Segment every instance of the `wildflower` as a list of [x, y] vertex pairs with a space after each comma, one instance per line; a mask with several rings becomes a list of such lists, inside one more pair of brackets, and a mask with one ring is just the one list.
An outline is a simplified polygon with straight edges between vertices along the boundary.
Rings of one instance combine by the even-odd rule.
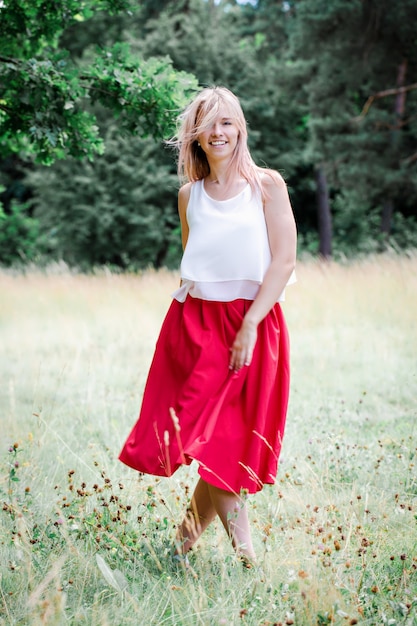
[[174, 409], [171, 406], [169, 410], [171, 416], [172, 422], [173, 420], [175, 430], [178, 432], [181, 430], [179, 423], [179, 420], [176, 414]]

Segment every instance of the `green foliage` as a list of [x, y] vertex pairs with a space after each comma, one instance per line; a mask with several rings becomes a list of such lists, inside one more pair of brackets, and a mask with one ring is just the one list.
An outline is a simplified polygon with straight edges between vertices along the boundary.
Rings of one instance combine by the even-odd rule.
[[111, 14], [129, 10], [134, 4], [129, 0], [84, 0], [80, 2], [76, 0], [32, 0], [28, 3], [17, 0], [8, 0], [0, 6], [0, 37], [2, 53], [24, 59], [29, 59], [37, 55], [50, 47], [56, 47], [60, 36], [65, 29], [75, 22], [81, 22], [91, 18], [94, 14], [100, 11], [105, 11]]
[[393, 217], [391, 233], [388, 238], [380, 229], [380, 207], [369, 205], [357, 189], [352, 190], [344, 190], [335, 197], [333, 202], [334, 216], [334, 253], [336, 257], [351, 257], [358, 254], [376, 253], [391, 248], [400, 252], [417, 248], [417, 226], [416, 219], [411, 216], [407, 218], [398, 212]]
[[85, 268], [101, 264], [108, 264], [131, 269], [141, 267], [166, 265], [171, 266], [179, 262], [180, 242], [176, 202], [177, 177], [173, 167], [173, 158], [164, 153], [164, 147], [150, 140], [121, 136], [117, 127], [112, 126], [105, 136], [106, 152], [92, 163], [75, 161], [58, 162], [49, 168], [37, 171], [30, 175], [29, 182], [35, 193], [35, 214], [45, 235], [50, 254], [54, 257]]
[[31, 59], [27, 61], [10, 60], [1, 67], [1, 77], [7, 87], [3, 95], [0, 117], [0, 136], [1, 144], [6, 152], [20, 152], [33, 153], [38, 161], [49, 164], [56, 158], [63, 158], [66, 153], [76, 156], [89, 156], [103, 151], [103, 147], [93, 115], [81, 109], [80, 102], [86, 93], [77, 82], [75, 72], [69, 65], [68, 59], [60, 53], [50, 60]]
[[173, 134], [175, 118], [185, 105], [189, 95], [197, 87], [196, 82], [191, 75], [173, 70], [171, 61], [167, 58], [159, 59], [152, 58], [142, 64], [138, 63], [138, 57], [130, 53], [128, 44], [118, 44], [96, 56], [94, 62], [80, 79], [89, 81], [88, 91], [92, 104], [98, 103], [112, 110], [118, 119], [119, 128], [134, 133], [151, 134], [155, 139], [167, 138]]
[[391, 235], [388, 239], [387, 244], [400, 252], [406, 250], [413, 250], [417, 249], [417, 219], [412, 216], [406, 217], [398, 212], [394, 214], [393, 219]]
[[[305, 157], [308, 162], [322, 164], [325, 168], [334, 201], [333, 207], [335, 244], [347, 249], [351, 245], [351, 252], [366, 250], [372, 251], [381, 239], [381, 218], [384, 204], [388, 201], [405, 215], [414, 215], [417, 202], [417, 183], [415, 153], [417, 134], [417, 91], [409, 90], [401, 105], [395, 96], [376, 98], [366, 115], [360, 115], [368, 98], [385, 90], [412, 82], [417, 68], [414, 24], [417, 18], [417, 5], [410, 0], [402, 3], [394, 3], [385, 0], [381, 3], [337, 0], [330, 3], [319, 0], [289, 2], [293, 16], [289, 50], [292, 64], [289, 68], [290, 88], [297, 93], [308, 113], [308, 135], [305, 147]], [[340, 235], [348, 232], [347, 240], [342, 241]], [[342, 203], [347, 209], [342, 217]], [[370, 207], [371, 214], [367, 212], [363, 207]]]
[[0, 264], [9, 265], [25, 262], [32, 261], [37, 257], [40, 251], [40, 245], [39, 224], [37, 219], [29, 215], [29, 203], [21, 204], [12, 200], [10, 212], [6, 214], [0, 203]]
[[[405, 93], [401, 114], [397, 96], [376, 98], [365, 115], [360, 115], [369, 96], [397, 86], [400, 68], [405, 70], [404, 83], [410, 83], [417, 70], [414, 26], [417, 10], [414, 0], [399, 3], [352, 0], [293, 0], [283, 3], [272, 0], [243, 4], [230, 0], [213, 1], [197, 0], [142, 2], [85, 0], [35, 1], [28, 6], [14, 0], [0, 9], [0, 146], [5, 154], [16, 153], [48, 164], [58, 159], [102, 156], [108, 141], [115, 143], [108, 130], [115, 120], [120, 140], [119, 162], [133, 149], [142, 162], [137, 137], [165, 138], [173, 134], [173, 120], [197, 85], [225, 84], [239, 95], [247, 118], [251, 150], [257, 163], [280, 170], [288, 183], [300, 234], [300, 247], [314, 253], [319, 249], [315, 170], [324, 171], [330, 196], [334, 254], [342, 256], [414, 245], [417, 198], [416, 152], [417, 132], [417, 89]], [[40, 174], [49, 182], [47, 171], [39, 169], [35, 177], [37, 213], [42, 236], [47, 233], [50, 253], [87, 267], [89, 263], [108, 262], [121, 266], [177, 263], [179, 252], [176, 209], [176, 186], [173, 181], [173, 161], [159, 147], [151, 152], [152, 169], [141, 163], [133, 185], [123, 178], [125, 189], [136, 187], [142, 216], [150, 188], [163, 190], [159, 201], [155, 192], [147, 220], [133, 228], [142, 245], [135, 251], [121, 225], [131, 223], [132, 208], [119, 208], [112, 220], [103, 194], [107, 194], [104, 159], [99, 186], [95, 165], [86, 174], [92, 189], [86, 204], [84, 186], [75, 186], [70, 176], [76, 169], [72, 159], [66, 160], [49, 181], [59, 196], [72, 195], [72, 205], [88, 207], [76, 215], [80, 230], [62, 224], [73, 215], [57, 204], [47, 185], [40, 182]], [[109, 234], [113, 220], [119, 233], [121, 238]], [[128, 243], [128, 250], [121, 252], [123, 239]], [[162, 180], [165, 172], [169, 178], [166, 186]], [[382, 227], [382, 215], [389, 215]], [[85, 175], [83, 165], [77, 176]]]
[[193, 78], [174, 71], [169, 60], [145, 61], [131, 54], [126, 45], [115, 45], [92, 54], [88, 62], [75, 63], [66, 50], [59, 47], [59, 38], [67, 27], [91, 17], [99, 10], [118, 11], [126, 9], [129, 4], [122, 0], [92, 0], [81, 3], [70, 0], [55, 2], [37, 1], [24, 6], [16, 0], [1, 7], [0, 48], [0, 83], [2, 90], [0, 105], [0, 144], [5, 154], [19, 152], [34, 155], [37, 161], [49, 163], [66, 155], [91, 158], [103, 152], [103, 144], [94, 114], [85, 107], [89, 100], [106, 106], [118, 116], [120, 125], [135, 133], [144, 134], [150, 133], [156, 137], [167, 136], [172, 132], [175, 113], [183, 107], [189, 94], [196, 86]]

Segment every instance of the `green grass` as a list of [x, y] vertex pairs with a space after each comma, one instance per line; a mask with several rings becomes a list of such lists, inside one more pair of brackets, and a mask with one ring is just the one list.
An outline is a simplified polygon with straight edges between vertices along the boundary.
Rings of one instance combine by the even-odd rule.
[[292, 396], [277, 482], [249, 500], [254, 539], [262, 570], [241, 571], [221, 525], [213, 523], [190, 558], [196, 576], [174, 569], [168, 557], [172, 538], [196, 479], [196, 467], [182, 468], [170, 479], [143, 478], [118, 462], [117, 455], [136, 417], [155, 339], [179, 276], [168, 272], [148, 272], [141, 276], [119, 275], [103, 272], [93, 276], [75, 275], [58, 266], [46, 272], [0, 273], [0, 503], [0, 625], [187, 626], [301, 624], [417, 625], [417, 258], [385, 256], [345, 265], [300, 262], [297, 284], [289, 289], [284, 307], [292, 338]]

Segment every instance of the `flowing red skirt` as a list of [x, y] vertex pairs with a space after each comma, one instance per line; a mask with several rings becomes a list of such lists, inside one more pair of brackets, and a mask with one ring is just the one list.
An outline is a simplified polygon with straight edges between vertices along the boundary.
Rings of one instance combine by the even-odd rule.
[[214, 302], [188, 297], [183, 304], [174, 299], [163, 323], [146, 384], [139, 418], [128, 437], [119, 457], [122, 462], [141, 472], [162, 476], [170, 476], [183, 464], [189, 465], [194, 458], [199, 464], [199, 473], [206, 482], [222, 489], [238, 493], [243, 490], [253, 493], [260, 490], [265, 483], [274, 483], [284, 431], [289, 393], [289, 340], [284, 318], [278, 302], [258, 327], [258, 337], [251, 364], [236, 373], [229, 369], [230, 348], [251, 301]]

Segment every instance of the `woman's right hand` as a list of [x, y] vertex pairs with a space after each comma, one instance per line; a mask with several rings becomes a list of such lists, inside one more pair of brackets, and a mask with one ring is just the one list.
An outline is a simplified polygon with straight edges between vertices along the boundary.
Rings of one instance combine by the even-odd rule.
[[250, 365], [257, 338], [257, 325], [249, 320], [244, 319], [240, 328], [236, 336], [230, 351], [230, 355], [229, 368], [237, 372], [243, 367]]

